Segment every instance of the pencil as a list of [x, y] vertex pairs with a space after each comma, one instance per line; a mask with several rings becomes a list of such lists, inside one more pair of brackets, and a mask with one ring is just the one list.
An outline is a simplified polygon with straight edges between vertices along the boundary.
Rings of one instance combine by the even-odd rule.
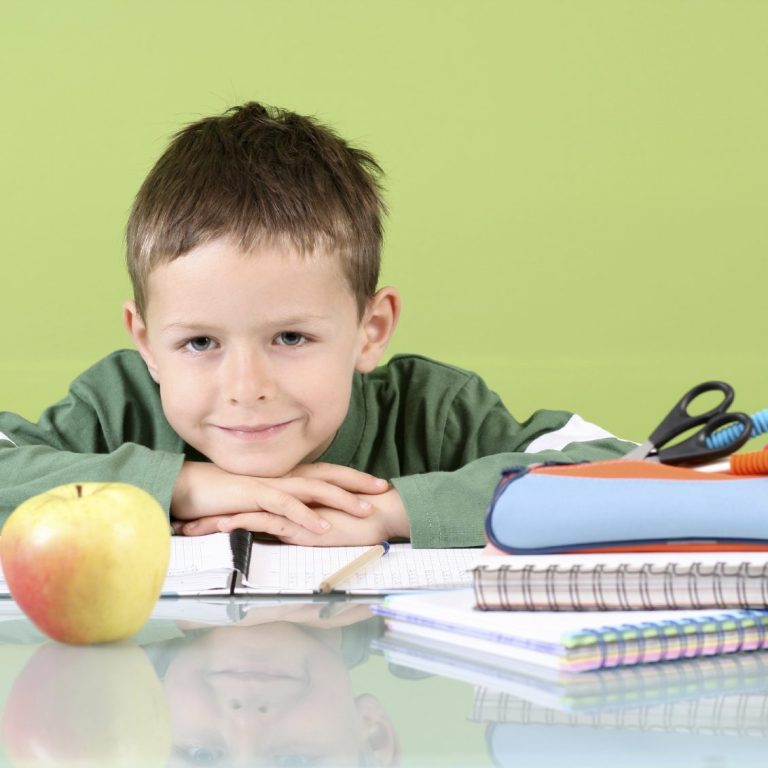
[[322, 594], [327, 594], [333, 591], [337, 585], [367, 565], [388, 552], [390, 547], [389, 542], [385, 542], [373, 546], [362, 554], [335, 572], [328, 576], [320, 583], [318, 591]]

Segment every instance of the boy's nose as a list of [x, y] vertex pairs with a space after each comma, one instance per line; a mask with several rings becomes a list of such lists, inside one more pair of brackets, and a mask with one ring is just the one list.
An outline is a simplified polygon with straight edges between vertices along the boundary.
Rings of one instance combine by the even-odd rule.
[[262, 401], [270, 399], [274, 396], [276, 388], [273, 374], [266, 356], [250, 350], [234, 352], [228, 355], [224, 368], [223, 393], [229, 402], [247, 406]]

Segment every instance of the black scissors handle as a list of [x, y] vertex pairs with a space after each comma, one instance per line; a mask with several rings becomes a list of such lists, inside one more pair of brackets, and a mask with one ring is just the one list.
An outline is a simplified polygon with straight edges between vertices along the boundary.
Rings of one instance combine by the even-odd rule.
[[[692, 428], [707, 423], [716, 416], [724, 414], [733, 402], [734, 396], [734, 389], [728, 384], [721, 381], [708, 381], [697, 385], [690, 389], [671, 410], [649, 437], [648, 442], [657, 449]], [[720, 391], [723, 395], [723, 400], [717, 405], [705, 412], [698, 414], [691, 414], [688, 409], [692, 402], [701, 395], [711, 391]], [[689, 443], [684, 441], [681, 445]], [[723, 427], [723, 422], [718, 425]]]
[[[703, 428], [689, 438], [659, 452], [656, 457], [660, 462], [667, 464], [701, 464], [711, 462], [728, 456], [743, 446], [751, 436], [753, 424], [751, 419], [746, 413], [736, 412], [725, 412], [714, 415], [705, 424]], [[733, 424], [741, 424], [744, 428], [732, 440], [724, 445], [712, 446], [708, 445], [708, 439], [714, 432]]]

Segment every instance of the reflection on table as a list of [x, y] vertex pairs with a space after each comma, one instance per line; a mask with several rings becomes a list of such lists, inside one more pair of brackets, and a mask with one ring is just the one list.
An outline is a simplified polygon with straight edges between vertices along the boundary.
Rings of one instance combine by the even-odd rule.
[[256, 766], [375, 765], [434, 766], [609, 766], [763, 766], [768, 747], [768, 654], [744, 654], [571, 676], [446, 651], [438, 646], [420, 647], [389, 634], [364, 603], [328, 603], [203, 601], [164, 601], [141, 633], [129, 643], [92, 647], [70, 647], [47, 641], [7, 601], [0, 606], [0, 691], [4, 704], [0, 723], [5, 764], [17, 766]]

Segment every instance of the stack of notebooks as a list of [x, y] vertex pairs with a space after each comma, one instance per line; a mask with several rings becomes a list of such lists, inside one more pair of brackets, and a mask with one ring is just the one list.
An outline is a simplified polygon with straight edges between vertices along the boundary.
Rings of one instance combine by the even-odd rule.
[[389, 597], [374, 609], [386, 619], [390, 636], [433, 647], [434, 643], [471, 649], [495, 657], [571, 672], [576, 672], [761, 650], [768, 648], [768, 552], [731, 552], [541, 555], [513, 555], [481, 558], [474, 568], [472, 589]]
[[484, 611], [476, 608], [473, 589], [389, 596], [372, 610], [384, 617], [389, 631], [394, 635], [408, 637], [430, 645], [436, 642], [458, 645], [475, 651], [570, 672], [580, 672], [607, 668], [764, 649], [768, 646], [768, 611], [735, 610], [724, 612], [701, 610], [670, 611], [596, 612]]

